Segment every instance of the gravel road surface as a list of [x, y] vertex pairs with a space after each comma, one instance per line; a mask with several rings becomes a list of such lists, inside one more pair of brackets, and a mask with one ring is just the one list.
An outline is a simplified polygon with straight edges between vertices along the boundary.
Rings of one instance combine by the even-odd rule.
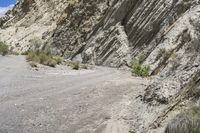
[[146, 82], [144, 79], [133, 77], [131, 76], [130, 72], [104, 67], [96, 67], [90, 70], [77, 70], [79, 71], [72, 70], [66, 66], [59, 66], [55, 68], [45, 67], [41, 67], [36, 70], [30, 67], [23, 56], [11, 56], [1, 57], [0, 55], [0, 133], [128, 133], [130, 129], [129, 125], [132, 120], [132, 102], [142, 91], [145, 86]]

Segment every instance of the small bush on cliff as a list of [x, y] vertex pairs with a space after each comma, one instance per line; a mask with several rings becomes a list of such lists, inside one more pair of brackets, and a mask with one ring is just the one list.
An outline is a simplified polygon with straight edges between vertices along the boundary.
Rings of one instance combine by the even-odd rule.
[[9, 50], [7, 45], [3, 42], [0, 42], [0, 55], [5, 56], [7, 53], [8, 55]]
[[135, 59], [132, 63], [132, 73], [138, 76], [145, 77], [149, 76], [150, 66], [148, 65], [142, 65], [140, 61], [137, 59]]

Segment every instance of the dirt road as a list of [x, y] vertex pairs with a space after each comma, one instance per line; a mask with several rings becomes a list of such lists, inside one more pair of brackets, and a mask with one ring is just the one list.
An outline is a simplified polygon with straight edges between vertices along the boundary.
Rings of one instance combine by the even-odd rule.
[[146, 81], [142, 79], [132, 77], [129, 72], [119, 70], [110, 68], [98, 67], [92, 70], [78, 70], [80, 71], [71, 70], [65, 66], [59, 66], [56, 68], [42, 67], [37, 71], [31, 68], [26, 62], [23, 56], [10, 56], [6, 57], [0, 57], [0, 133], [128, 133], [132, 115], [131, 108], [133, 99], [139, 95], [143, 89]]

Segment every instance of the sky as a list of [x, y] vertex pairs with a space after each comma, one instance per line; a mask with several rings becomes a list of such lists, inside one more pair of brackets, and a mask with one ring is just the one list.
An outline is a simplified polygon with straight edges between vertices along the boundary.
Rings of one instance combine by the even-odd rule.
[[0, 0], [0, 17], [4, 15], [7, 11], [13, 7], [16, 2], [16, 0]]

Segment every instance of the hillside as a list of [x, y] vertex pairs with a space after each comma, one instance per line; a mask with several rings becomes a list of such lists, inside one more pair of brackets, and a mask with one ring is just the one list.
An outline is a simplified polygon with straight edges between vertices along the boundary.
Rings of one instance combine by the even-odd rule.
[[0, 18], [0, 40], [4, 41], [9, 44], [13, 51], [19, 52], [23, 52], [29, 49], [31, 44], [30, 41], [35, 38], [39, 39], [43, 42], [41, 47], [49, 47], [53, 53], [62, 56], [66, 59], [75, 59], [85, 63], [118, 68], [130, 68], [133, 58], [142, 58], [142, 64], [151, 66], [151, 72], [152, 83], [146, 88], [141, 100], [149, 107], [153, 109], [147, 113], [150, 116], [152, 112], [158, 112], [157, 116], [155, 116], [156, 120], [153, 127], [156, 128], [168, 121], [167, 116], [172, 114], [178, 110], [181, 105], [188, 106], [191, 102], [195, 103], [199, 100], [200, 86], [200, 2], [197, 0], [152, 0], [150, 1], [140, 0], [53, 0], [19, 0], [12, 10], [8, 11], [5, 17]]

